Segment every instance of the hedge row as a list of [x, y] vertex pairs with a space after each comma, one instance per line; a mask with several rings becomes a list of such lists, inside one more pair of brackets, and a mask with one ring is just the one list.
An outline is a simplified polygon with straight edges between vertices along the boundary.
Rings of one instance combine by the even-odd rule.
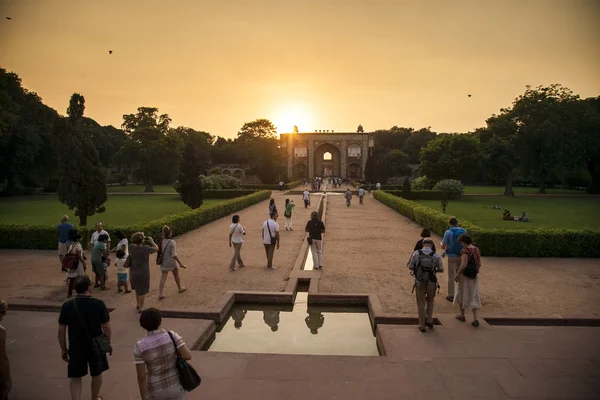
[[404, 196], [402, 190], [385, 190], [386, 192], [395, 196], [405, 198], [408, 200], [441, 200], [443, 194], [441, 191], [425, 190], [411, 190], [408, 195], [408, 198]]
[[204, 200], [205, 199], [230, 199], [245, 196], [257, 192], [257, 189], [226, 189], [214, 190], [202, 190]]
[[[545, 229], [511, 230], [491, 229], [482, 228], [467, 221], [460, 221], [460, 225], [467, 230], [484, 256], [509, 257], [582, 257], [591, 258], [600, 257], [600, 230]], [[374, 197], [388, 206], [441, 236], [448, 227], [448, 216], [436, 210], [402, 198], [383, 191], [375, 191]]]
[[[106, 227], [110, 235], [114, 235], [114, 231], [121, 230], [128, 238], [135, 232], [143, 231], [145, 234], [160, 239], [162, 227], [166, 225], [170, 226], [176, 235], [182, 234], [197, 228], [203, 225], [270, 198], [271, 191], [266, 190], [255, 192], [245, 196], [224, 201], [213, 205], [203, 206], [198, 209], [168, 215], [161, 218], [126, 226], [112, 226]], [[0, 225], [0, 248], [25, 249], [57, 249], [57, 237], [56, 226], [39, 226], [10, 224], [12, 225]], [[82, 243], [88, 243], [94, 227], [77, 228], [82, 235]]]
[[[278, 190], [280, 189], [279, 184], [242, 184], [243, 189], [249, 189], [270, 190]], [[294, 188], [302, 184], [302, 181], [298, 180], [296, 181], [292, 181], [284, 184], [284, 189], [287, 190]]]

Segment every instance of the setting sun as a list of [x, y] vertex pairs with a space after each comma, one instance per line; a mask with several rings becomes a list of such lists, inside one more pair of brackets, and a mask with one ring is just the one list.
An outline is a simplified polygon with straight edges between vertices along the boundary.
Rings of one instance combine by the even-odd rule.
[[277, 110], [273, 115], [272, 122], [277, 128], [278, 133], [288, 133], [293, 131], [294, 125], [296, 125], [300, 132], [309, 132], [314, 123], [312, 110], [310, 108], [307, 104], [295, 103], [290, 104], [283, 104], [277, 108]]

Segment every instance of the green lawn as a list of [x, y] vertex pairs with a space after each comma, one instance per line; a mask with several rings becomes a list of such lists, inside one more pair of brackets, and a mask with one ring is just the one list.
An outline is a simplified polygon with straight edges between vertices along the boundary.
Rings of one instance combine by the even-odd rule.
[[[107, 186], [107, 193], [143, 193], [145, 189], [145, 185], [129, 185], [125, 186], [117, 185], [112, 186]], [[176, 192], [172, 185], [154, 185], [154, 191], [162, 193], [174, 193]]]
[[[504, 192], [504, 186], [465, 186], [465, 194], [495, 194], [502, 195]], [[547, 194], [585, 194], [585, 191], [581, 190], [577, 190], [558, 188], [547, 188], [546, 191]], [[513, 190], [515, 195], [524, 194], [536, 194], [538, 190], [538, 187], [514, 187]]]
[[[106, 204], [106, 212], [88, 217], [88, 226], [92, 226], [97, 221], [102, 221], [105, 226], [123, 225], [160, 218], [160, 217], [178, 212], [190, 210], [180, 199], [178, 195], [109, 195]], [[61, 216], [65, 214], [70, 215], [72, 223], [77, 224], [79, 219], [63, 204], [58, 201], [56, 195], [37, 195], [31, 196], [4, 198], [0, 198], [0, 223], [32, 224], [39, 225], [52, 225], [60, 223]], [[217, 203], [224, 200], [218, 199], [204, 200], [203, 206]]]
[[[549, 198], [531, 197], [516, 197], [512, 198], [498, 197], [484, 197], [466, 196], [460, 201], [450, 201], [446, 210], [447, 214], [456, 216], [459, 220], [467, 220], [479, 226], [486, 228], [513, 229], [555, 228], [588, 229], [600, 230], [600, 197], [553, 197]], [[509, 209], [512, 215], [519, 215], [523, 209], [527, 212], [530, 222], [522, 223], [501, 220], [503, 209]], [[416, 202], [441, 211], [440, 201], [432, 200], [420, 200]], [[495, 205], [501, 206], [501, 211], [491, 208]]]

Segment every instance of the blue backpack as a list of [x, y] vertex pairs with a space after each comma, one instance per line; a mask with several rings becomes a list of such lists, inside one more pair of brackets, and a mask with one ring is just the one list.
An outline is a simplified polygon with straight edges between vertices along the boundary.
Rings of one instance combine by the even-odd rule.
[[451, 240], [449, 240], [446, 250], [447, 254], [458, 255], [462, 252], [462, 247], [458, 240], [461, 235], [466, 233], [465, 229], [458, 227], [452, 227], [448, 230], [452, 233]]

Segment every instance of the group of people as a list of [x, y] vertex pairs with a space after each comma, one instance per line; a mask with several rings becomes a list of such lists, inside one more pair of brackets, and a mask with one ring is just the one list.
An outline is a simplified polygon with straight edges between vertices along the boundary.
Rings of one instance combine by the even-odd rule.
[[[116, 258], [114, 263], [117, 282], [117, 293], [130, 293], [135, 290], [137, 310], [141, 313], [150, 287], [150, 255], [157, 253], [156, 262], [161, 273], [161, 278], [159, 284], [159, 300], [165, 299], [164, 289], [169, 271], [173, 275], [179, 294], [187, 290], [182, 286], [178, 268], [186, 268], [177, 255], [175, 242], [172, 238], [172, 229], [166, 225], [162, 229], [162, 238], [157, 245], [152, 237], [148, 237], [142, 232], [137, 232], [132, 235], [130, 244], [124, 233], [118, 230], [115, 235], [119, 241], [115, 247], [111, 249], [111, 240], [109, 234], [105, 231], [102, 223], [98, 222], [90, 240], [88, 248], [91, 254], [91, 268], [94, 275], [94, 287], [103, 290], [108, 290], [107, 282], [109, 278], [108, 270], [111, 265], [110, 255], [114, 253]], [[61, 268], [66, 274], [66, 283], [68, 287], [67, 297], [72, 298], [75, 282], [78, 277], [85, 276], [88, 269], [88, 264], [81, 242], [82, 234], [69, 223], [69, 217], [65, 215], [57, 228], [59, 240], [58, 251]], [[67, 264], [66, 259], [74, 260]]]
[[450, 217], [449, 222], [450, 227], [444, 234], [441, 244], [443, 254], [438, 254], [429, 229], [422, 229], [421, 238], [417, 243], [413, 253], [408, 263], [408, 267], [415, 280], [413, 290], [416, 294], [419, 323], [418, 329], [425, 333], [427, 328], [433, 329], [434, 325], [433, 314], [435, 296], [440, 287], [437, 278], [436, 274], [444, 271], [442, 258], [448, 257], [448, 294], [446, 299], [458, 305], [459, 313], [455, 318], [462, 322], [466, 321], [465, 310], [471, 309], [473, 314], [472, 326], [479, 327], [478, 315], [481, 305], [478, 286], [479, 271], [481, 266], [481, 254], [464, 228], [459, 227], [456, 217]]
[[[103, 301], [92, 296], [92, 292], [94, 284], [88, 276], [82, 275], [75, 278], [74, 289], [77, 295], [63, 304], [58, 319], [58, 339], [62, 358], [67, 364], [67, 372], [72, 400], [81, 400], [82, 378], [89, 373], [91, 377], [91, 399], [102, 400], [99, 394], [102, 386], [102, 374], [109, 369], [107, 353], [112, 354], [111, 342], [112, 338], [112, 330], [109, 311]], [[192, 355], [182, 338], [176, 333], [161, 328], [162, 318], [160, 311], [154, 308], [149, 308], [140, 313], [139, 325], [147, 331], [146, 335], [133, 346], [133, 360], [135, 364], [140, 395], [142, 399], [161, 400], [182, 400], [185, 396], [176, 365], [178, 355], [184, 360], [190, 360]], [[109, 349], [98, 350], [96, 344], [99, 338], [108, 343]]]

